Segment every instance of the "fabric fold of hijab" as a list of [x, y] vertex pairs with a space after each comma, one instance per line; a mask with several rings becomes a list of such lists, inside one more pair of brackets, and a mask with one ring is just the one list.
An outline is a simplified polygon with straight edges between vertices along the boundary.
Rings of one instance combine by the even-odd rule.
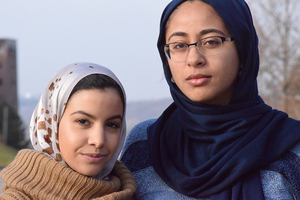
[[[60, 152], [58, 137], [58, 126], [64, 111], [71, 92], [78, 82], [85, 77], [92, 74], [102, 74], [108, 76], [118, 83], [123, 92], [124, 98], [124, 102], [126, 102], [126, 96], [122, 85], [112, 71], [105, 67], [92, 63], [79, 62], [72, 64], [66, 66], [56, 73], [49, 82], [44, 90], [38, 103], [32, 115], [30, 123], [30, 136], [31, 142], [35, 150], [42, 152], [59, 162], [67, 166]], [[125, 118], [123, 118], [120, 140], [117, 150], [111, 159], [100, 173], [94, 177], [97, 179], [102, 179], [109, 175], [112, 170], [119, 155], [123, 147], [126, 135], [126, 123]], [[124, 107], [124, 116], [126, 115]]]
[[253, 24], [251, 14], [247, 5], [243, 0], [208, 0], [204, 1], [213, 7], [223, 20], [236, 42], [240, 61], [243, 66], [243, 71], [239, 79], [230, 104], [226, 106], [209, 106], [189, 100], [171, 80], [172, 76], [162, 47], [165, 43], [165, 27], [171, 13], [186, 0], [173, 0], [164, 10], [161, 20], [159, 39], [157, 44], [163, 64], [165, 76], [170, 88], [171, 94], [174, 101], [147, 131], [151, 158], [155, 170], [165, 183], [178, 192], [191, 197], [198, 198], [209, 197], [213, 199], [264, 199], [260, 177], [259, 170], [278, 158], [300, 141], [300, 122], [289, 118], [286, 113], [275, 110], [265, 104], [258, 94], [257, 83], [257, 76], [259, 67], [258, 40]]

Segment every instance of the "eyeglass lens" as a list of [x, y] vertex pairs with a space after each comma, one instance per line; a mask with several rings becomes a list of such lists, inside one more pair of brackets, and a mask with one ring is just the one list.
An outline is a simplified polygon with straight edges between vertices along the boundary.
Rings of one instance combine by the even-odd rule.
[[178, 61], [182, 60], [186, 58], [188, 54], [190, 46], [197, 45], [197, 50], [202, 54], [206, 56], [211, 56], [219, 54], [222, 50], [223, 43], [221, 38], [219, 37], [209, 37], [200, 40], [196, 43], [192, 44], [181, 43], [179, 42], [171, 43], [165, 46], [164, 51], [165, 49], [165, 53], [169, 59], [174, 61]]

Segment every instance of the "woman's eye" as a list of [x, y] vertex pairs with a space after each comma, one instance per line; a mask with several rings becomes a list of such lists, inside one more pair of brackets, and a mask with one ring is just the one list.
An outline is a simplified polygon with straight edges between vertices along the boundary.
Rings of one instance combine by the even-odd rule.
[[88, 125], [90, 123], [86, 120], [84, 119], [80, 119], [75, 122], [77, 122], [83, 125]]
[[172, 49], [176, 50], [180, 50], [188, 48], [186, 47], [188, 46], [184, 43], [175, 43], [172, 45]]
[[202, 42], [203, 46], [208, 47], [216, 47], [220, 45], [222, 43], [218, 40], [214, 39], [209, 39]]
[[120, 125], [116, 123], [112, 122], [107, 123], [107, 126], [113, 128], [120, 128]]

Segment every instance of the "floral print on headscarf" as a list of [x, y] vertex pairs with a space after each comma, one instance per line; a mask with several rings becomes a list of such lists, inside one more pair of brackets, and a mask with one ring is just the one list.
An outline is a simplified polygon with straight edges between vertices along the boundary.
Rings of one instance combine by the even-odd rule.
[[[70, 93], [78, 82], [85, 77], [91, 74], [103, 74], [108, 76], [115, 80], [122, 89], [124, 97], [124, 102], [126, 102], [125, 92], [120, 82], [114, 74], [109, 69], [99, 65], [91, 63], [74, 63], [62, 68], [50, 81], [44, 90], [38, 103], [32, 115], [30, 123], [30, 139], [35, 150], [42, 152], [51, 157], [55, 160], [67, 166], [61, 154], [58, 139], [58, 126], [68, 100]], [[122, 149], [125, 140], [126, 132], [126, 123], [124, 118], [122, 123], [120, 139], [118, 148], [112, 158], [101, 172], [95, 177], [98, 179], [102, 179], [108, 175], [111, 171]], [[124, 117], [125, 115], [125, 108], [124, 110]]]

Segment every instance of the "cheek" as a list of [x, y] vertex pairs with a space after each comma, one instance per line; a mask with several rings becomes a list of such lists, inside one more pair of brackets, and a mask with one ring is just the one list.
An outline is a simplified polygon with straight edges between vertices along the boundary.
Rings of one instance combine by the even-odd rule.
[[182, 73], [183, 75], [183, 70], [180, 69], [184, 69], [184, 66], [180, 66], [180, 63], [170, 63], [169, 61], [169, 67], [171, 74], [171, 75], [175, 81], [176, 83], [176, 80], [179, 81], [179, 78]]
[[58, 133], [58, 141], [60, 148], [61, 153], [64, 158], [68, 155], [65, 154], [68, 154], [78, 147], [78, 145], [80, 145], [84, 139], [79, 137], [80, 136], [74, 127], [74, 124], [73, 126], [66, 121], [62, 121], [61, 125], [59, 126]]
[[67, 133], [69, 132], [66, 126], [62, 124], [64, 124], [65, 123], [61, 123], [60, 127], [59, 125], [58, 134], [58, 142], [60, 147], [60, 151], [63, 157], [64, 158], [68, 157], [66, 155], [68, 151], [67, 150], [69, 149], [65, 148], [65, 147], [69, 145], [68, 142], [69, 144], [68, 140], [69, 142], [69, 137]]
[[230, 55], [228, 55], [229, 59], [231, 56], [231, 64], [232, 68], [231, 68], [233, 73], [236, 72], [238, 72], [239, 71], [241, 67], [239, 66], [241, 66], [240, 63], [239, 58], [236, 47], [234, 44], [233, 46], [229, 52]]
[[62, 120], [59, 125], [58, 128], [58, 140], [60, 147], [64, 145], [61, 144], [63, 144], [65, 139], [64, 140], [65, 133], [64, 135], [65, 131], [65, 126], [64, 128], [63, 124], [62, 122], [61, 124]]
[[111, 153], [112, 154], [114, 154], [117, 149], [119, 145], [120, 138], [120, 134], [111, 134], [106, 138], [107, 142], [107, 146]]
[[[223, 66], [220, 67], [220, 70], [224, 79], [231, 79], [235, 80], [236, 79], [241, 68], [239, 62], [239, 60], [237, 52], [235, 48], [231, 48], [233, 49], [227, 51], [227, 54], [225, 54], [220, 58], [219, 63], [223, 63]], [[227, 74], [225, 77], [224, 74]]]

